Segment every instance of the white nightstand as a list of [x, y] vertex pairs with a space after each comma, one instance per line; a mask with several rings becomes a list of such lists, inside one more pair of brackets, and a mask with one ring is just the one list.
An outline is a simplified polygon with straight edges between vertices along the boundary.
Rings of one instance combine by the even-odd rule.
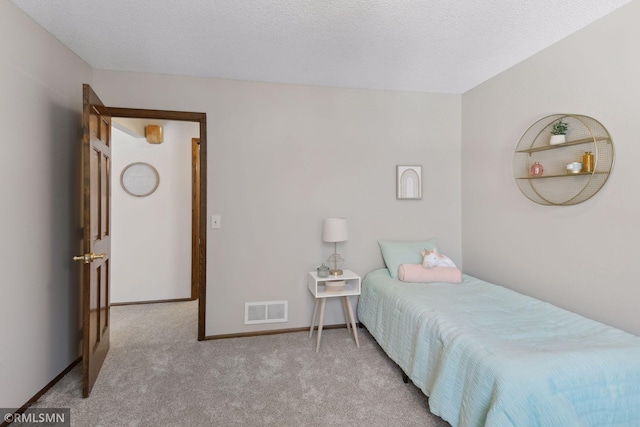
[[[353, 333], [356, 345], [359, 349], [359, 344], [355, 322], [352, 308], [350, 303], [349, 296], [359, 296], [361, 292], [361, 277], [350, 270], [344, 270], [343, 274], [339, 276], [330, 276], [326, 278], [319, 278], [316, 271], [310, 272], [308, 280], [308, 289], [313, 294], [315, 301], [309, 336], [312, 336], [314, 327], [318, 313], [318, 306], [320, 303], [320, 309], [318, 325], [318, 332], [316, 348], [316, 353], [319, 350], [324, 319], [326, 300], [332, 297], [341, 297], [346, 324], [348, 333]], [[345, 280], [345, 286], [343, 290], [331, 292], [327, 292], [326, 285], [327, 281]]]

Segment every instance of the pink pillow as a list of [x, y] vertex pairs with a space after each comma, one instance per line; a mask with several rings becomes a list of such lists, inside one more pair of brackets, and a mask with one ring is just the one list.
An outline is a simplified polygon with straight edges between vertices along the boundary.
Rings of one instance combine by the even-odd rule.
[[462, 273], [457, 267], [433, 267], [429, 269], [425, 268], [420, 264], [401, 264], [398, 269], [398, 279], [405, 282], [418, 282], [425, 283], [429, 282], [462, 283]]

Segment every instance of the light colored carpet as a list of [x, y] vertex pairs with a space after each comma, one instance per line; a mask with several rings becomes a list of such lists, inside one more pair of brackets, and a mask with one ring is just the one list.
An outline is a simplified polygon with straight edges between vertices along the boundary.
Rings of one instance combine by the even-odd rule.
[[316, 333], [311, 339], [306, 332], [197, 342], [197, 302], [180, 302], [112, 307], [111, 349], [89, 399], [81, 398], [81, 366], [77, 366], [36, 403], [34, 407], [70, 407], [72, 426], [392, 426], [444, 427], [450, 424], [429, 413], [427, 399], [414, 384], [403, 384], [399, 369], [384, 353], [365, 329], [359, 329], [360, 349], [356, 348], [353, 338], [343, 329], [324, 330], [320, 352], [315, 354]]

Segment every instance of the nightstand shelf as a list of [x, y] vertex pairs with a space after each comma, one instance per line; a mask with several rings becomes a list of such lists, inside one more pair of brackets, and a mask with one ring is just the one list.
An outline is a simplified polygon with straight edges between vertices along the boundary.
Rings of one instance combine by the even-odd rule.
[[[319, 316], [318, 323], [318, 333], [316, 347], [316, 352], [319, 351], [324, 320], [325, 306], [328, 298], [337, 297], [341, 298], [344, 315], [348, 333], [353, 335], [357, 348], [359, 344], [353, 311], [349, 298], [351, 296], [359, 296], [361, 292], [361, 277], [350, 270], [345, 270], [342, 275], [323, 278], [318, 277], [317, 272], [310, 272], [308, 278], [308, 288], [315, 300], [309, 336], [312, 336], [317, 317]], [[344, 289], [337, 291], [327, 291], [326, 283], [333, 281], [341, 281], [345, 281]]]
[[[339, 296], [345, 296], [360, 295], [361, 291], [361, 277], [349, 270], [345, 270], [341, 276], [330, 276], [326, 278], [320, 278], [317, 276], [317, 272], [310, 272], [309, 275], [308, 285], [309, 291], [313, 294], [315, 298], [323, 298]], [[336, 292], [327, 292], [325, 282], [336, 281], [338, 280], [343, 280], [346, 282], [344, 291]]]

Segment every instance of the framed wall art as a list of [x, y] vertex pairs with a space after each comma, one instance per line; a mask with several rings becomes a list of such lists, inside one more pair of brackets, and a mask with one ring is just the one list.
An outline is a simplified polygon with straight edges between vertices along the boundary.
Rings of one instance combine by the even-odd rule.
[[396, 197], [399, 200], [420, 200], [422, 197], [422, 167], [417, 165], [396, 165], [396, 188], [397, 192]]

